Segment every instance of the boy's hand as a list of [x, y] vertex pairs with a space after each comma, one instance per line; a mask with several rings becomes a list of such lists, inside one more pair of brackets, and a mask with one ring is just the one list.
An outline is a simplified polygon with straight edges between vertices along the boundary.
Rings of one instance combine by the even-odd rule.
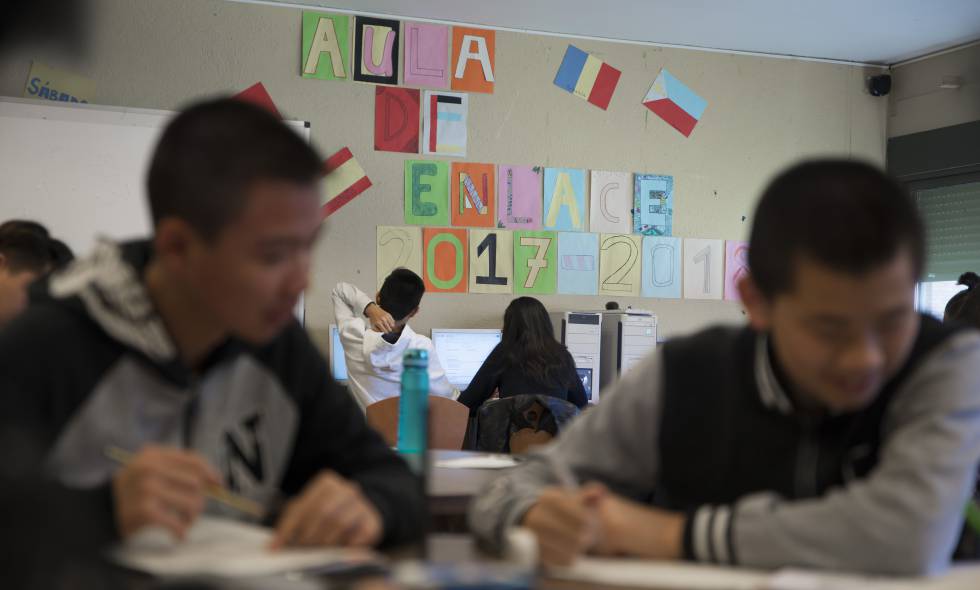
[[577, 490], [554, 487], [545, 488], [538, 500], [526, 513], [521, 524], [532, 531], [537, 538], [541, 563], [546, 566], [570, 566], [578, 556], [587, 552], [596, 545], [600, 538], [598, 511], [598, 507], [605, 489], [591, 484]]
[[365, 497], [357, 484], [348, 481], [332, 471], [324, 471], [306, 486], [301, 495], [291, 501], [279, 520], [270, 548], [276, 549], [289, 545], [322, 546], [355, 546], [366, 547], [375, 545], [381, 540], [383, 529], [381, 517], [374, 505]]
[[204, 508], [206, 488], [210, 485], [220, 485], [221, 481], [217, 473], [200, 454], [191, 451], [157, 446], [146, 446], [112, 477], [112, 487], [114, 508], [118, 531], [124, 540], [146, 526], [156, 525], [168, 529], [179, 539], [183, 539], [187, 531]]
[[375, 303], [372, 303], [365, 308], [364, 313], [368, 318], [370, 322], [371, 328], [375, 331], [383, 333], [388, 333], [394, 331], [395, 327], [395, 321], [391, 315]]

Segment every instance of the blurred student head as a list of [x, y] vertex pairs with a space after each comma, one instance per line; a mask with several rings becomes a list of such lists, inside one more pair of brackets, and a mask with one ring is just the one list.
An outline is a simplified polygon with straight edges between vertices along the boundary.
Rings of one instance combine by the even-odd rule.
[[32, 230], [14, 227], [9, 227], [0, 232], [0, 327], [24, 310], [28, 303], [27, 288], [29, 284], [52, 269], [50, 241], [45, 235]]
[[871, 404], [885, 382], [905, 362], [920, 326], [913, 304], [915, 284], [924, 264], [924, 230], [915, 205], [904, 190], [875, 166], [848, 160], [817, 160], [796, 165], [777, 176], [763, 193], [755, 212], [749, 247], [750, 274], [738, 286], [754, 329], [767, 334], [779, 365], [801, 403], [836, 412], [854, 411]]
[[423, 280], [411, 270], [404, 268], [397, 268], [391, 272], [384, 282], [376, 297], [376, 303], [384, 310], [390, 314], [395, 321], [404, 324], [418, 313], [421, 300], [425, 292], [425, 286]]
[[321, 223], [318, 183], [322, 173], [322, 161], [312, 147], [267, 110], [238, 100], [220, 99], [195, 104], [179, 114], [165, 129], [153, 155], [147, 179], [147, 186], [154, 228], [154, 256], [166, 274], [168, 288], [179, 289], [182, 298], [227, 331], [249, 342], [262, 343], [275, 336], [291, 319], [294, 306], [307, 285], [311, 254]]
[[961, 323], [980, 328], [980, 289], [976, 288], [980, 280], [977, 274], [973, 272], [966, 272], [959, 277], [957, 284], [966, 286], [966, 289], [957, 292], [947, 303], [944, 313], [944, 322], [952, 322]]

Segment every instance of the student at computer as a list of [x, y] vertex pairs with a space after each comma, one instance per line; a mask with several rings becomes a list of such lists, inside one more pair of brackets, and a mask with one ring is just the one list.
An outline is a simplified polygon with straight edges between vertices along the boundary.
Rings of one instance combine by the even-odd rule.
[[458, 391], [450, 382], [435, 353], [431, 339], [416, 332], [407, 324], [418, 312], [425, 289], [424, 281], [410, 269], [398, 268], [390, 273], [373, 300], [358, 288], [348, 283], [340, 283], [335, 287], [332, 296], [339, 335], [344, 351], [350, 391], [363, 410], [373, 403], [399, 395], [403, 356], [407, 349], [422, 349], [429, 352], [428, 362], [430, 394], [456, 399]]
[[536, 534], [544, 563], [566, 564], [582, 553], [622, 554], [769, 568], [793, 566], [898, 574], [939, 572], [948, 564], [975, 476], [980, 446], [980, 338], [975, 331], [951, 329], [914, 311], [914, 288], [923, 267], [924, 232], [914, 204], [898, 185], [868, 164], [834, 160], [803, 163], [779, 175], [765, 191], [755, 211], [749, 250], [750, 275], [738, 285], [750, 322], [745, 328], [714, 327], [688, 337], [672, 339], [623, 378], [596, 408], [572, 424], [547, 450], [490, 486], [473, 504], [470, 527], [488, 543], [499, 543], [507, 526], [521, 524]]
[[478, 371], [465, 391], [460, 394], [459, 401], [470, 408], [472, 414], [497, 391], [501, 398], [522, 394], [542, 394], [569, 401], [579, 408], [585, 407], [588, 401], [584, 387], [577, 373], [574, 361], [566, 347], [556, 340], [547, 310], [539, 300], [527, 296], [514, 299], [505, 310], [501, 341], [491, 352]]
[[28, 302], [28, 286], [44, 274], [63, 266], [71, 259], [71, 251], [64, 244], [49, 237], [46, 229], [36, 222], [8, 221], [0, 226], [0, 328], [24, 310]]
[[[153, 239], [120, 244], [101, 240], [90, 255], [31, 291], [38, 298], [0, 333], [0, 433], [21, 432], [42, 455], [43, 472], [74, 498], [71, 505], [92, 515], [98, 528], [90, 532], [104, 541], [129, 537], [150, 526], [166, 528], [182, 539], [202, 511], [249, 519], [226, 505], [206, 500], [206, 489], [217, 484], [262, 506], [276, 527], [273, 545], [370, 545], [411, 541], [421, 533], [424, 502], [416, 477], [369, 426], [349, 395], [330, 379], [325, 362], [293, 315], [294, 304], [308, 284], [311, 251], [320, 229], [319, 182], [323, 159], [303, 140], [262, 107], [223, 98], [195, 105], [175, 117], [164, 131], [150, 162], [147, 182]], [[15, 463], [23, 448], [0, 446], [0, 466]], [[123, 466], [108, 457], [120, 451], [133, 453]]]

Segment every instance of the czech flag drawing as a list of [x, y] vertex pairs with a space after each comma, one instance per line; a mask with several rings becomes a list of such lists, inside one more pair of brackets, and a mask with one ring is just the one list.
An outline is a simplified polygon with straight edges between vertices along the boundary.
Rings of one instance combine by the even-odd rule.
[[554, 81], [554, 84], [605, 110], [608, 106], [621, 74], [620, 71], [610, 66], [601, 60], [569, 44]]
[[666, 69], [662, 69], [644, 99], [643, 104], [688, 138], [704, 111], [707, 105], [706, 101], [672, 75]]
[[325, 163], [325, 172], [323, 192], [325, 193], [325, 201], [321, 208], [322, 215], [324, 219], [349, 202], [355, 197], [371, 186], [371, 182], [348, 148], [346, 147], [327, 159]]

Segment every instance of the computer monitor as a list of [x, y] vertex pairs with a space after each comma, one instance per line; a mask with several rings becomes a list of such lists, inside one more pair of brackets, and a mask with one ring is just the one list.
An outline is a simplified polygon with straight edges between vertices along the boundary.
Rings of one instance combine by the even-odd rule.
[[586, 398], [590, 401], [592, 401], [592, 386], [593, 372], [592, 368], [576, 368], [579, 379], [581, 380], [586, 394]]
[[329, 325], [330, 337], [330, 346], [329, 344], [331, 374], [335, 381], [343, 383], [347, 381], [348, 377], [345, 357], [339, 334], [339, 328], [335, 325]]
[[441, 365], [446, 372], [448, 380], [456, 387], [462, 390], [467, 387], [487, 357], [500, 341], [502, 333], [500, 329], [432, 329], [431, 333], [436, 355]]

